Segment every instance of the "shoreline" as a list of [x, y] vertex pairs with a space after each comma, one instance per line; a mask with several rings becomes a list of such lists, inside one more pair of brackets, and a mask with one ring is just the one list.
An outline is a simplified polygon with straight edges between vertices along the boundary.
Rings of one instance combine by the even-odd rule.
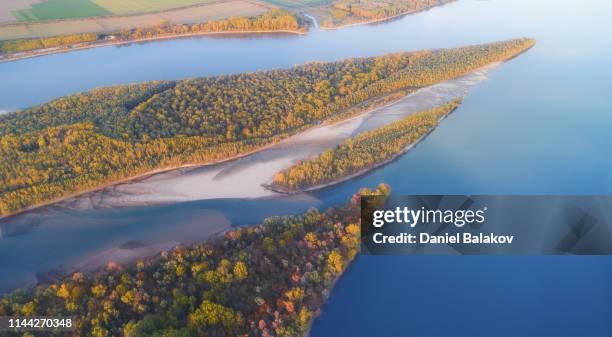
[[412, 10], [398, 14], [388, 17], [377, 19], [372, 19], [358, 22], [342, 24], [334, 26], [321, 26], [320, 28], [324, 30], [335, 30], [353, 27], [356, 26], [366, 25], [380, 23], [398, 18], [404, 16], [415, 14], [429, 9], [416, 10]]
[[82, 261], [71, 266], [64, 266], [59, 268], [41, 271], [38, 272], [35, 280], [25, 287], [28, 288], [59, 281], [77, 272], [89, 273], [109, 269], [109, 264], [113, 264], [121, 268], [135, 264], [138, 260], [158, 259], [161, 253], [170, 251], [180, 246], [192, 246], [221, 237], [228, 231], [236, 229], [230, 226], [222, 229], [214, 228], [206, 233], [202, 238], [189, 242], [169, 241], [165, 241], [157, 243], [141, 242], [128, 242], [120, 246], [114, 247], [97, 253]]
[[[374, 170], [391, 163], [408, 152], [413, 149], [427, 137], [436, 130], [439, 124], [429, 130], [423, 135], [413, 142], [409, 144], [400, 151], [388, 159], [357, 171], [351, 174], [329, 182], [319, 184], [306, 188], [292, 190], [273, 185], [274, 184], [266, 184], [262, 186], [267, 189], [276, 193], [291, 195], [315, 191], [327, 188], [353, 179], [364, 175]], [[459, 108], [457, 107], [439, 120], [439, 123], [445, 119]]]
[[329, 286], [327, 290], [327, 294], [324, 298], [324, 304], [316, 311], [311, 320], [309, 324], [306, 333], [302, 337], [310, 337], [312, 328], [316, 320], [324, 314], [323, 309], [325, 305], [328, 301], [332, 293], [336, 288], [338, 284], [342, 279], [348, 270], [352, 268], [361, 251], [361, 247], [358, 247], [358, 253], [348, 262], [346, 266], [342, 271], [332, 282]]
[[102, 184], [96, 187], [73, 193], [25, 208], [5, 215], [0, 215], [0, 221], [47, 206], [59, 203], [64, 201], [91, 193], [103, 190], [110, 187], [126, 184], [146, 179], [155, 175], [177, 170], [205, 167], [215, 165], [240, 159], [249, 155], [256, 153], [276, 144], [279, 141], [276, 141], [271, 143], [247, 152], [234, 156], [223, 159], [202, 163], [195, 163], [156, 169], [152, 170], [133, 176], [116, 180]]
[[199, 37], [221, 35], [242, 35], [288, 34], [301, 35], [305, 35], [309, 33], [311, 27], [315, 29], [330, 30], [335, 30], [357, 26], [374, 24], [383, 22], [433, 9], [440, 6], [440, 5], [430, 7], [416, 10], [411, 10], [380, 19], [374, 19], [358, 22], [343, 24], [336, 26], [328, 27], [320, 25], [314, 16], [310, 14], [303, 15], [310, 20], [311, 24], [306, 26], [305, 30], [260, 30], [238, 31], [203, 32], [164, 36], [123, 41], [111, 41], [89, 42], [84, 45], [62, 46], [48, 48], [22, 52], [25, 55], [13, 56], [0, 56], [0, 63], [4, 63], [45, 56], [103, 47], [124, 45], [133, 43], [150, 42], [191, 37]]
[[132, 40], [120, 41], [104, 41], [87, 43], [83, 45], [65, 46], [54, 47], [23, 52], [25, 55], [11, 56], [0, 56], [0, 63], [5, 63], [27, 59], [77, 51], [104, 47], [125, 45], [135, 43], [143, 43], [159, 41], [192, 37], [223, 35], [250, 35], [281, 34], [306, 35], [308, 30], [251, 30], [247, 31], [230, 31], [208, 32], [202, 32], [174, 35], [170, 35]]

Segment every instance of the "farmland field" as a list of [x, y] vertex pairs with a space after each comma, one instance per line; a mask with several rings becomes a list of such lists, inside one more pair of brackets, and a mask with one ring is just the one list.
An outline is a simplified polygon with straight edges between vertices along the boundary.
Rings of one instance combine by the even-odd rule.
[[310, 6], [316, 6], [329, 3], [332, 1], [330, 0], [265, 0], [266, 2], [282, 7], [294, 9]]
[[151, 13], [204, 4], [224, 2], [216, 0], [107, 0], [44, 0], [40, 2], [31, 4], [30, 7], [12, 11], [12, 15], [20, 22], [30, 22], [54, 20], [82, 18], [88, 18], [102, 16], [115, 16], [127, 15]]
[[7, 40], [11, 39], [43, 37], [81, 33], [106, 32], [129, 29], [140, 27], [150, 27], [164, 22], [177, 23], [192, 23], [225, 18], [231, 16], [253, 16], [263, 14], [272, 8], [270, 4], [249, 0], [231, 0], [227, 1], [211, 3], [198, 6], [145, 14], [126, 16], [114, 16], [78, 19], [48, 22], [22, 23], [7, 25], [0, 25], [0, 40]]
[[32, 4], [29, 9], [18, 10], [13, 12], [14, 16], [20, 21], [37, 21], [54, 20], [72, 18], [79, 18], [99, 16], [112, 15], [113, 13], [90, 0], [46, 0], [46, 1]]
[[0, 0], [0, 24], [13, 23], [18, 21], [14, 15], [14, 12], [24, 9], [30, 8], [31, 4], [37, 3], [37, 0]]
[[132, 0], [128, 1], [122, 0], [93, 0], [95, 3], [116, 15], [121, 15], [141, 13], [155, 12], [195, 5], [216, 2], [215, 0]]

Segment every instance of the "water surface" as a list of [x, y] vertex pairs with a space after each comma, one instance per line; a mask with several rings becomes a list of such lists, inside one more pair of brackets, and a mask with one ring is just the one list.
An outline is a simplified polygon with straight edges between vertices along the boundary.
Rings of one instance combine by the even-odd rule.
[[[612, 4], [607, 1], [500, 0], [488, 1], [461, 0], [455, 3], [384, 24], [331, 31], [317, 31], [305, 36], [269, 36], [234, 39], [204, 38], [182, 39], [121, 47], [108, 47], [0, 64], [0, 109], [11, 110], [42, 102], [57, 96], [98, 86], [155, 79], [168, 79], [282, 67], [315, 60], [333, 60], [346, 57], [376, 55], [388, 52], [464, 45], [525, 36], [537, 38], [538, 44], [526, 54], [497, 68], [472, 90], [460, 108], [448, 118], [422, 143], [397, 161], [360, 178], [308, 195], [251, 199], [216, 199], [120, 209], [76, 209], [52, 207], [12, 220], [10, 226], [25, 225], [25, 234], [0, 240], [0, 284], [5, 287], [36, 270], [67, 265], [136, 240], [154, 243], [195, 239], [213, 226], [207, 219], [224, 226], [254, 223], [269, 215], [301, 212], [312, 206], [325, 207], [345, 202], [358, 188], [385, 182], [391, 184], [395, 193], [522, 194], [612, 194], [612, 97], [609, 93], [612, 20]], [[339, 283], [312, 329], [312, 336], [466, 336], [611, 336], [612, 330], [610, 319], [612, 260], [608, 257], [364, 257], [359, 257]]]

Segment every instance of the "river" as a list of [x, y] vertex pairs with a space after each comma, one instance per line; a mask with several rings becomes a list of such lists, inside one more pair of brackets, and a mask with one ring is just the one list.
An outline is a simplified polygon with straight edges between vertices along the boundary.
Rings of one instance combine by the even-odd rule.
[[[255, 223], [268, 215], [298, 213], [312, 206], [325, 207], [342, 203], [360, 187], [388, 182], [397, 194], [434, 193], [481, 194], [612, 194], [612, 97], [609, 93], [611, 37], [612, 4], [607, 1], [500, 0], [488, 1], [463, 0], [428, 11], [381, 24], [329, 31], [317, 30], [305, 36], [267, 36], [228, 38], [211, 37], [179, 39], [117, 47], [106, 47], [0, 64], [0, 110], [13, 110], [97, 86], [157, 79], [169, 79], [283, 67], [311, 61], [383, 54], [387, 52], [457, 46], [525, 36], [537, 38], [538, 44], [526, 54], [491, 71], [484, 80], [471, 88], [462, 106], [412, 151], [390, 164], [367, 175], [321, 191], [297, 196], [226, 197], [123, 208], [52, 206], [13, 219], [3, 225], [21, 229], [23, 234], [0, 239], [0, 288], [7, 289], [30, 282], [36, 271], [67, 267], [128, 253], [125, 244], [136, 242], [140, 248], [198, 239], [204, 233], [219, 231], [232, 225]], [[441, 257], [411, 256], [382, 257], [360, 256], [341, 279], [312, 329], [312, 336], [439, 336], [444, 335], [477, 336], [579, 335], [612, 336], [609, 314], [612, 308], [612, 260], [607, 257]]]

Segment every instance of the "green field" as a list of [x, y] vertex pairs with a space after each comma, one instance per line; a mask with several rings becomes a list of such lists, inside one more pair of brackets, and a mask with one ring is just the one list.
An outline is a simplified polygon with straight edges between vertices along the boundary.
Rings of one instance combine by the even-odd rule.
[[16, 11], [12, 13], [20, 22], [27, 22], [94, 17], [100, 16], [121, 15], [139, 14], [155, 12], [195, 5], [212, 3], [219, 1], [211, 0], [105, 0], [45, 0], [39, 3], [32, 4], [30, 8]]
[[195, 5], [219, 2], [214, 0], [132, 0], [128, 1], [124, 0], [94, 0], [98, 5], [110, 11], [115, 15], [121, 15], [141, 13], [155, 12]]
[[[22, 22], [31, 22], [55, 20], [98, 17], [103, 16], [143, 14], [157, 12], [197, 5], [218, 3], [220, 4], [224, 2], [223, 0], [42, 0], [41, 2], [32, 4], [30, 8], [14, 11], [12, 13], [15, 18]], [[332, 0], [264, 0], [259, 4], [266, 6], [264, 3], [295, 10], [305, 7], [317, 6], [330, 3]]]
[[40, 21], [73, 18], [81, 18], [110, 15], [114, 14], [108, 10], [89, 0], [48, 0], [43, 2], [32, 4], [31, 8], [13, 12], [14, 16], [20, 21]]

